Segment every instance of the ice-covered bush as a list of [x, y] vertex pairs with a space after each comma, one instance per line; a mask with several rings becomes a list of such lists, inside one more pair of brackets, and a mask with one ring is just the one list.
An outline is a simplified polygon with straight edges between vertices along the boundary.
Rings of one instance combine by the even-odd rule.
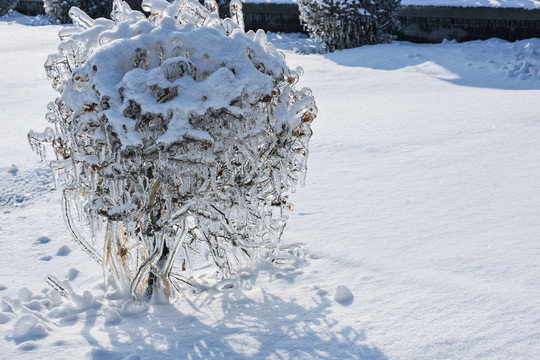
[[[128, 289], [135, 298], [147, 299], [158, 293], [169, 296], [183, 284], [193, 285], [192, 272], [198, 268], [213, 269], [221, 277], [227, 277], [256, 258], [272, 256], [277, 251], [291, 205], [287, 196], [304, 176], [311, 132], [310, 125], [317, 111], [309, 89], [295, 89], [302, 69], [290, 70], [282, 54], [268, 42], [264, 31], [244, 33], [240, 1], [231, 2], [231, 18], [219, 19], [215, 1], [178, 0], [171, 4], [163, 0], [143, 1], [143, 8], [151, 14], [148, 18], [118, 0], [113, 5], [112, 19], [92, 19], [77, 8], [70, 11], [77, 28], [63, 29], [58, 54], [49, 56], [45, 66], [49, 79], [60, 96], [48, 106], [47, 119], [55, 126], [42, 133], [29, 132], [30, 144], [42, 155], [45, 143], [51, 143], [58, 160], [50, 162], [53, 172], [64, 176], [64, 215], [75, 239], [103, 266], [107, 280], [113, 287]], [[94, 233], [104, 232], [103, 251], [98, 251], [77, 232], [72, 215], [75, 207], [83, 214]]]
[[365, 45], [390, 42], [393, 38], [392, 32], [399, 28], [399, 24], [396, 18], [396, 13], [400, 5], [401, 0], [299, 0], [300, 18], [311, 37], [320, 40], [331, 52], [336, 50], [356, 47]]
[[69, 10], [73, 7], [78, 7], [91, 17], [93, 18], [102, 17], [109, 17], [112, 7], [112, 0], [43, 0], [45, 12], [52, 24], [62, 24], [71, 23], [71, 19], [69, 15]]
[[15, 8], [17, 6], [18, 0], [0, 0], [0, 16], [2, 16], [4, 15]]

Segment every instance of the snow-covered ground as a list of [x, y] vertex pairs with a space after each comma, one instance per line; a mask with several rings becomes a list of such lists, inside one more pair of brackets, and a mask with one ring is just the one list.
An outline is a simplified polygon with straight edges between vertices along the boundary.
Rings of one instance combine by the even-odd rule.
[[[290, 64], [304, 66], [303, 84], [312, 88], [320, 111], [315, 123], [306, 186], [294, 195], [295, 211], [284, 234], [285, 244], [304, 243], [297, 260], [283, 267], [265, 263], [241, 273], [238, 279], [195, 294], [187, 293], [173, 305], [153, 304], [147, 307], [104, 296], [101, 269], [70, 238], [61, 218], [60, 197], [48, 170], [31, 151], [25, 138], [29, 129], [44, 129], [46, 104], [56, 96], [46, 79], [42, 64], [57, 45], [59, 27], [21, 25], [21, 18], [0, 21], [0, 125], [0, 243], [3, 255], [0, 264], [0, 359], [201, 359], [539, 359], [540, 354], [540, 39], [509, 43], [501, 40], [423, 45], [400, 42], [390, 45], [370, 46], [328, 54], [301, 54], [317, 47], [304, 37], [273, 34], [269, 38], [284, 51]], [[63, 300], [43, 279], [48, 273], [72, 285], [70, 300]]]

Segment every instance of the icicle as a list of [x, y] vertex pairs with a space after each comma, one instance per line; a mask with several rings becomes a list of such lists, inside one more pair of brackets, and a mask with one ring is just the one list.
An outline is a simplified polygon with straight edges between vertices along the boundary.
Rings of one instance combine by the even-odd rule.
[[94, 22], [94, 20], [88, 16], [85, 12], [80, 9], [76, 7], [72, 7], [69, 11], [69, 15], [75, 25], [78, 26], [82, 27], [87, 29], [92, 27]]
[[123, 7], [123, 1], [121, 0], [114, 0], [112, 6], [112, 10], [110, 16], [111, 14], [111, 19], [117, 22], [121, 21], [122, 17]]
[[90, 256], [97, 262], [101, 264], [102, 261], [99, 255], [96, 251], [79, 233], [74, 226], [72, 219], [71, 220], [70, 208], [69, 204], [70, 202], [65, 189], [63, 195], [64, 200], [62, 209], [64, 218], [68, 228], [70, 230], [73, 237]]

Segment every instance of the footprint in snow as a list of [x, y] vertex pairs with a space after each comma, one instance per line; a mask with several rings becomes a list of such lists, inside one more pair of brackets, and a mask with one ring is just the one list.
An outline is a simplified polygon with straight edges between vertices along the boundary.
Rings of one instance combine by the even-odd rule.
[[0, 291], [6, 290], [7, 288], [8, 287], [2, 284], [0, 284]]
[[43, 237], [39, 237], [36, 241], [36, 243], [41, 244], [46, 244], [50, 242], [51, 240], [50, 238], [46, 236], [41, 236]]
[[328, 294], [328, 292], [326, 290], [322, 289], [315, 285], [311, 287], [311, 289], [316, 291], [316, 295], [320, 296], [324, 296]]
[[22, 344], [21, 344], [18, 349], [22, 351], [32, 351], [37, 349], [37, 347], [36, 343], [32, 342], [27, 342]]
[[70, 254], [71, 250], [67, 245], [63, 245], [63, 246], [59, 248], [56, 254], [58, 256], [68, 256], [66, 255]]
[[52, 256], [47, 255], [45, 256], [40, 257], [40, 260], [45, 261], [50, 261], [52, 258]]
[[78, 276], [79, 272], [80, 271], [75, 268], [71, 268], [68, 272], [67, 277], [69, 281], [73, 281]]
[[347, 287], [342, 285], [338, 285], [336, 289], [334, 296], [334, 300], [344, 306], [348, 306], [348, 305], [352, 304], [353, 300], [354, 300], [354, 296], [350, 289]]

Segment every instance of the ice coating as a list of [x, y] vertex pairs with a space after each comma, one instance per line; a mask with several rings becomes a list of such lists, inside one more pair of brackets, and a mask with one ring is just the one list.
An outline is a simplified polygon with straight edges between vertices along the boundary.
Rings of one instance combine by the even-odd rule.
[[[59, 53], [49, 57], [45, 65], [48, 77], [60, 96], [49, 105], [47, 118], [55, 127], [43, 133], [32, 132], [28, 137], [34, 149], [43, 154], [43, 143], [51, 143], [58, 159], [50, 163], [53, 172], [64, 177], [64, 216], [73, 237], [103, 267], [109, 285], [118, 289], [128, 289], [136, 299], [148, 299], [157, 294], [170, 298], [181, 285], [195, 286], [190, 277], [196, 263], [206, 263], [222, 277], [227, 277], [256, 258], [271, 256], [277, 250], [291, 205], [288, 196], [305, 174], [311, 123], [317, 110], [309, 89], [294, 89], [302, 69], [290, 70], [283, 57], [267, 40], [264, 31], [244, 33], [240, 2], [231, 2], [231, 18], [220, 20], [215, 1], [177, 0], [171, 4], [162, 0], [153, 0], [142, 3], [150, 16], [131, 10], [126, 3], [115, 1], [111, 20], [90, 18], [77, 8], [69, 12], [83, 31], [62, 32]], [[75, 210], [84, 215], [94, 234], [104, 233], [103, 245], [92, 244], [81, 236], [71, 216]]]

